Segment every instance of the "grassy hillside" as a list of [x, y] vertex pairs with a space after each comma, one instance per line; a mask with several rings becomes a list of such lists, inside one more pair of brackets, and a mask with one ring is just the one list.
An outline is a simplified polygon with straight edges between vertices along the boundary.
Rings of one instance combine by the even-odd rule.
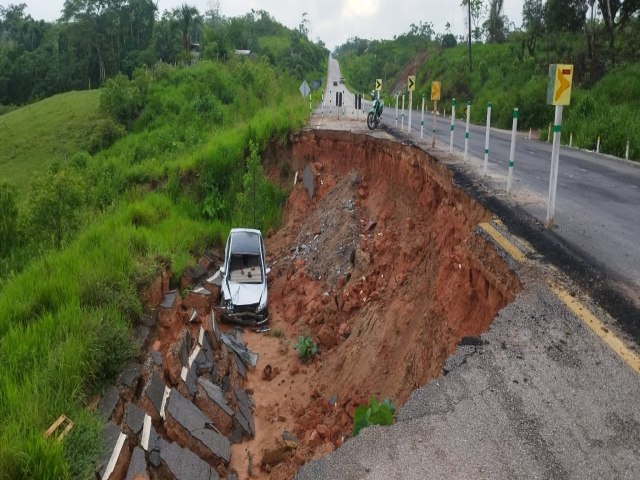
[[[87, 148], [88, 139], [97, 118], [100, 92], [96, 90], [90, 91], [70, 92], [54, 96], [43, 101], [28, 105], [0, 116], [0, 170], [2, 174], [1, 180], [11, 183], [23, 192], [28, 187], [33, 176], [45, 171], [53, 161], [63, 161], [79, 150]], [[20, 196], [23, 201], [27, 196]]]
[[[100, 442], [101, 421], [84, 407], [90, 398], [114, 380], [124, 361], [136, 351], [129, 338], [141, 315], [140, 291], [168, 263], [177, 278], [206, 246], [221, 245], [231, 226], [247, 225], [250, 197], [245, 190], [248, 156], [260, 154], [271, 140], [286, 142], [290, 131], [303, 125], [309, 109], [297, 91], [298, 81], [271, 68], [266, 61], [246, 59], [224, 63], [202, 62], [186, 69], [162, 65], [131, 81], [123, 79], [109, 83], [100, 95], [121, 99], [114, 104], [123, 108], [131, 100], [137, 107], [137, 118], [126, 122], [130, 133], [94, 155], [79, 151], [62, 164], [35, 175], [45, 185], [72, 178], [82, 195], [73, 197], [73, 208], [64, 210], [66, 216], [78, 216], [77, 221], [64, 230], [60, 249], [47, 236], [35, 235], [46, 228], [40, 223], [30, 226], [31, 216], [21, 217], [11, 258], [21, 251], [30, 252], [19, 273], [10, 274], [0, 292], [0, 403], [0, 479], [41, 478], [92, 478]], [[277, 221], [285, 195], [262, 176], [258, 178], [258, 227], [266, 228]], [[63, 412], [77, 424], [62, 444], [43, 439], [43, 431]], [[45, 205], [60, 203], [60, 197], [30, 197], [29, 212], [41, 201]], [[72, 184], [64, 181], [58, 191], [62, 200]]]

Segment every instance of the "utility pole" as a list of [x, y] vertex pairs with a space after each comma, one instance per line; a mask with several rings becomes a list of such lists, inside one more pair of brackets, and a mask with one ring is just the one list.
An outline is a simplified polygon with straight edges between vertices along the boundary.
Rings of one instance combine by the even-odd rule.
[[471, 30], [472, 32], [471, 25], [471, 1], [473, 0], [467, 0], [468, 8], [468, 38], [469, 60], [469, 67], [470, 73], [472, 70], [472, 52], [471, 41], [472, 43], [471, 34]]

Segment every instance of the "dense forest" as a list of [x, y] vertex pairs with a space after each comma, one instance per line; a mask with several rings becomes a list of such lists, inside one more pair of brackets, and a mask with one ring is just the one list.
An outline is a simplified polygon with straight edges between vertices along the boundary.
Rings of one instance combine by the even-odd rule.
[[25, 13], [26, 4], [0, 6], [0, 105], [17, 105], [66, 91], [94, 88], [103, 84], [106, 79], [120, 73], [131, 76], [136, 68], [144, 66], [151, 67], [159, 61], [171, 64], [192, 62], [194, 58], [225, 60], [238, 49], [249, 50], [259, 56], [265, 56], [277, 67], [300, 79], [305, 75], [314, 73], [320, 79], [324, 72], [315, 72], [328, 52], [321, 43], [311, 43], [307, 37], [307, 20], [303, 17], [298, 29], [290, 30], [275, 21], [267, 12], [253, 10], [244, 16], [229, 18], [221, 16], [216, 8], [203, 13], [185, 3], [178, 9], [159, 12], [153, 0], [66, 0], [59, 20], [55, 22], [36, 20]]
[[[598, 135], [602, 140], [601, 151], [624, 157], [628, 141], [630, 158], [640, 160], [640, 0], [525, 0], [522, 13], [523, 23], [517, 28], [503, 13], [504, 0], [471, 0], [471, 46], [467, 43], [468, 35], [456, 37], [448, 27], [444, 33], [436, 33], [429, 21], [411, 25], [408, 32], [391, 40], [372, 40], [352, 38], [334, 52], [350, 85], [360, 91], [370, 91], [376, 78], [383, 78], [387, 99], [407, 88], [405, 74], [417, 74], [418, 93], [428, 93], [432, 80], [442, 81], [441, 109], [450, 107], [451, 98], [473, 102], [472, 121], [482, 123], [486, 117], [486, 103], [493, 103], [492, 124], [505, 128], [510, 127], [513, 107], [520, 107], [520, 129], [539, 128], [544, 139], [554, 111], [546, 103], [548, 68], [551, 63], [574, 64], [574, 91], [570, 107], [565, 110], [564, 131], [573, 135], [573, 145], [595, 150]], [[468, 0], [463, 0], [460, 9], [469, 10]], [[563, 141], [569, 142], [569, 135], [564, 135]]]

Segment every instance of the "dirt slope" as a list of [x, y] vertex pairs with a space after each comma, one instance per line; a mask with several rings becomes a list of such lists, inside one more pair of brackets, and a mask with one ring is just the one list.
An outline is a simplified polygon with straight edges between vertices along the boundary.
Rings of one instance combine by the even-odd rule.
[[[307, 131], [295, 137], [290, 151], [273, 151], [267, 168], [276, 180], [284, 164], [301, 174], [305, 166], [311, 165], [316, 193], [311, 200], [302, 181], [295, 184], [286, 204], [283, 227], [268, 238], [267, 249], [272, 270], [270, 281], [271, 328], [279, 337], [247, 334], [248, 347], [262, 354], [259, 370], [248, 377], [249, 385], [257, 401], [256, 428], [261, 438], [240, 446], [235, 458], [252, 458], [257, 466], [284, 430], [293, 431], [301, 441], [297, 448], [260, 472], [265, 478], [291, 478], [300, 464], [334, 449], [351, 435], [353, 410], [372, 395], [391, 398], [398, 406], [405, 402], [412, 390], [440, 374], [444, 361], [463, 337], [478, 335], [489, 326], [497, 311], [511, 301], [521, 284], [491, 245], [474, 232], [477, 224], [490, 218], [485, 210], [453, 185], [450, 174], [419, 149], [352, 133]], [[320, 345], [320, 353], [309, 366], [301, 366], [292, 349], [298, 335], [310, 335]], [[262, 372], [266, 362], [279, 374], [275, 379], [267, 378]], [[233, 465], [242, 476], [247, 470], [241, 461]]]

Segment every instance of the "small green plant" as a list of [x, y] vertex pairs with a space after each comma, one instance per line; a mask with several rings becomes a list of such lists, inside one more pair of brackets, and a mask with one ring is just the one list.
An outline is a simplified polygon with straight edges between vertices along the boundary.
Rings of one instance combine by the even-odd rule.
[[377, 401], [375, 397], [371, 397], [368, 405], [360, 405], [356, 410], [354, 416], [354, 423], [353, 436], [357, 436], [360, 431], [361, 430], [371, 425], [390, 425], [394, 423], [395, 419], [395, 407], [393, 403], [390, 399], [384, 399], [381, 403]]
[[294, 349], [298, 350], [299, 358], [305, 363], [311, 360], [318, 352], [317, 346], [310, 336], [300, 336], [299, 341]]

